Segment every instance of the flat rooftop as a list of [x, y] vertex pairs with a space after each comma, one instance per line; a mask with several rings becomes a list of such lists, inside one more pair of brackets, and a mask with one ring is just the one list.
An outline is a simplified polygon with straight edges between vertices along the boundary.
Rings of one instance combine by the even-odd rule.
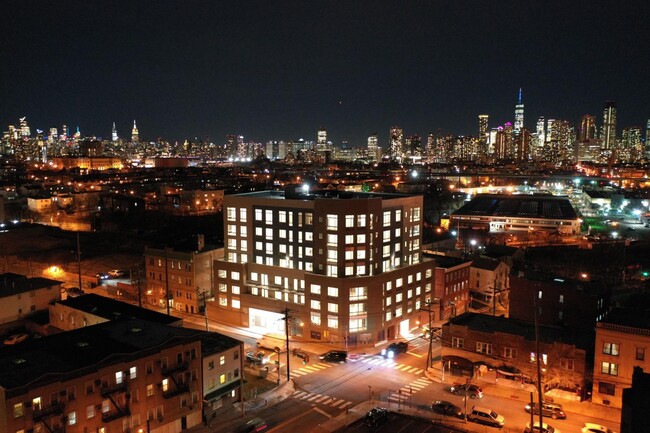
[[481, 216], [529, 218], [551, 219], [574, 220], [578, 217], [568, 198], [564, 197], [527, 195], [479, 194], [452, 214], [452, 216], [462, 215], [465, 216]]
[[410, 194], [388, 193], [371, 193], [350, 191], [328, 190], [310, 191], [306, 193], [297, 188], [295, 191], [289, 190], [282, 191], [276, 190], [258, 191], [233, 195], [233, 196], [254, 198], [275, 199], [308, 200], [325, 199], [340, 200], [349, 199], [364, 199], [379, 198], [386, 200], [409, 197], [414, 196]]

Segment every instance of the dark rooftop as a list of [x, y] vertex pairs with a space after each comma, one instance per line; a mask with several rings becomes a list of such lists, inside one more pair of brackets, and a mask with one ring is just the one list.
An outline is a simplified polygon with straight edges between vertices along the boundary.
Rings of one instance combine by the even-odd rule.
[[650, 330], [650, 311], [631, 308], [614, 308], [609, 312], [607, 316], [602, 322], [605, 323], [641, 329]]
[[568, 198], [564, 197], [546, 196], [520, 195], [480, 194], [475, 197], [451, 215], [488, 216], [500, 216], [507, 217], [557, 219], [569, 219], [573, 220], [578, 218], [576, 213]]
[[59, 301], [60, 304], [109, 320], [126, 319], [139, 319], [157, 323], [162, 325], [181, 324], [182, 319], [151, 310], [115, 300], [95, 294], [90, 293], [81, 296], [73, 297], [69, 297], [64, 301]]
[[[451, 324], [468, 327], [468, 329], [485, 333], [501, 333], [521, 336], [525, 339], [531, 341], [535, 341], [535, 329], [534, 324], [527, 322], [501, 316], [495, 316], [477, 313], [468, 312], [452, 318], [449, 322]], [[539, 336], [540, 342], [551, 343], [557, 342], [567, 344], [572, 344], [579, 348], [586, 350], [592, 346], [594, 336], [583, 331], [547, 325], [539, 325]]]
[[445, 256], [425, 253], [426, 256], [430, 257], [435, 259], [437, 268], [450, 268], [461, 265], [461, 264], [470, 262], [472, 260], [467, 260], [462, 258], [450, 256]]
[[63, 284], [64, 282], [41, 277], [35, 277], [29, 278], [24, 275], [7, 272], [7, 273], [0, 274], [0, 297], [4, 297], [14, 295], [31, 291], [55, 286]]
[[217, 350], [238, 346], [239, 341], [219, 334], [131, 319], [103, 323], [24, 342], [19, 345], [0, 347], [0, 386], [8, 391], [7, 396], [18, 395], [26, 391], [22, 387], [32, 387], [62, 381], [92, 373], [106, 366], [131, 361], [166, 348], [195, 341], [201, 341], [206, 340], [206, 353], [213, 353]]
[[489, 270], [495, 270], [502, 262], [496, 259], [481, 257], [472, 258], [472, 267], [475, 268]]

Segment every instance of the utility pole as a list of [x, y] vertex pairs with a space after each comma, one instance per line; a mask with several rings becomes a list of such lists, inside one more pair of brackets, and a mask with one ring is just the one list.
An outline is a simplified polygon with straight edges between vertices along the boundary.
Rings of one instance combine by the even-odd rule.
[[493, 290], [493, 316], [496, 316], [496, 302], [497, 294], [500, 294], [502, 290], [500, 286], [500, 283], [495, 281], [494, 287]]
[[[290, 360], [289, 337], [289, 320], [293, 318], [289, 314], [290, 309], [286, 308], [281, 312], [285, 315], [281, 320], [285, 320], [285, 330], [286, 348], [285, 346], [286, 354], [287, 377], [287, 381], [290, 381]], [[279, 375], [279, 370], [278, 373]]]
[[77, 250], [77, 254], [78, 274], [78, 286], [81, 291], [82, 288], [81, 267], [81, 262], [80, 241], [80, 236], [78, 231], [76, 232]]
[[165, 300], [167, 315], [170, 315], [169, 294], [169, 288], [168, 267], [168, 252], [167, 245], [165, 245], [164, 255], [165, 259], [165, 284], [166, 288], [165, 293]]
[[435, 313], [431, 308], [431, 300], [429, 299], [425, 301], [426, 308], [420, 308], [420, 311], [425, 311], [428, 313], [429, 321], [429, 344], [427, 356], [427, 360], [426, 369], [430, 368], [433, 362], [432, 350], [433, 338], [433, 332], [432, 325], [434, 314]]
[[[540, 357], [539, 334], [538, 314], [537, 299], [539, 291], [539, 284], [533, 294], [534, 318], [536, 355], [537, 377], [538, 402], [539, 408], [539, 424], [541, 429], [543, 425], [543, 413], [542, 408], [543, 396], [541, 378], [541, 362]], [[531, 428], [533, 427], [531, 424]], [[532, 414], [532, 407], [531, 412]]]

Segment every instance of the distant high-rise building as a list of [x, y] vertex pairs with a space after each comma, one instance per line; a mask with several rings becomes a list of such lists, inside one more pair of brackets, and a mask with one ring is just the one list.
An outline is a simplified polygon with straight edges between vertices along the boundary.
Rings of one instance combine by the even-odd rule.
[[327, 143], [327, 132], [326, 128], [322, 127], [318, 130], [317, 135], [317, 145], [322, 146], [326, 145]]
[[643, 147], [641, 127], [637, 126], [623, 129], [622, 134], [622, 145], [619, 151], [619, 159], [623, 161], [636, 162], [643, 158], [644, 151]]
[[67, 141], [67, 140], [69, 136], [69, 130], [66, 124], [63, 124], [62, 127], [62, 132], [60, 137], [62, 141]]
[[546, 125], [545, 118], [541, 115], [538, 119], [536, 127], [536, 135], [537, 139], [536, 146], [537, 147], [536, 152], [539, 156], [541, 153], [541, 151], [545, 144], [546, 140]]
[[111, 138], [112, 142], [117, 142], [118, 140], [118, 136], [116, 128], [115, 122], [113, 122]]
[[136, 121], [134, 120], [132, 131], [131, 141], [135, 143], [139, 142], [139, 132], [136, 125]]
[[616, 145], [617, 111], [616, 102], [614, 101], [606, 101], [603, 113], [603, 122], [601, 130], [601, 147], [606, 150], [609, 150], [617, 146]]
[[503, 130], [505, 142], [505, 158], [514, 158], [516, 152], [514, 145], [514, 130], [512, 122], [506, 122], [504, 125]]
[[77, 126], [76, 131], [73, 137], [76, 140], [80, 140], [81, 138], [81, 134], [79, 126]]
[[57, 142], [58, 140], [58, 129], [55, 127], [51, 127], [50, 130], [48, 138], [48, 142], [51, 144]]
[[553, 119], [548, 119], [547, 128], [547, 140], [543, 155], [546, 160], [555, 163], [567, 162], [575, 160], [575, 154], [574, 137], [575, 133], [569, 122], [565, 120]]
[[528, 128], [524, 128], [518, 132], [515, 136], [515, 159], [519, 161], [527, 161], [531, 159], [531, 136], [530, 132]]
[[27, 122], [26, 117], [22, 117], [21, 119], [20, 117], [20, 133], [21, 137], [25, 139], [28, 138], [31, 134], [31, 132]]
[[241, 161], [245, 160], [250, 157], [249, 156], [249, 151], [247, 143], [244, 142], [244, 136], [242, 135], [238, 135], [236, 139], [237, 140], [236, 157], [238, 159]]
[[373, 161], [377, 161], [381, 159], [380, 150], [378, 146], [378, 133], [372, 133], [367, 139], [367, 151], [369, 160]]
[[648, 119], [647, 122], [645, 134], [645, 157], [646, 159], [650, 159], [650, 119]]
[[236, 158], [236, 151], [237, 153], [236, 142], [237, 136], [233, 134], [227, 134], [226, 137], [225, 151], [226, 155], [230, 158]]
[[596, 137], [596, 121], [595, 116], [587, 114], [582, 116], [581, 120], [581, 124], [579, 138], [579, 142], [584, 142], [594, 140]]
[[482, 139], [487, 140], [488, 128], [489, 115], [485, 114], [480, 114], [478, 117], [478, 137], [480, 141]]
[[407, 157], [413, 161], [421, 159], [422, 154], [421, 137], [418, 135], [414, 135], [412, 136], [408, 136], [405, 141], [405, 152]]
[[515, 116], [513, 132], [517, 134], [523, 129], [524, 125], [524, 105], [522, 101], [522, 90], [523, 89], [519, 88], [518, 96], [518, 100], [515, 109]]
[[499, 126], [496, 131], [493, 143], [494, 151], [494, 157], [498, 160], [502, 160], [506, 158], [507, 155], [506, 146], [507, 148], [506, 135], [502, 126]]
[[398, 126], [392, 126], [390, 129], [390, 148], [389, 146], [391, 160], [395, 161], [396, 160], [401, 161], [404, 156], [404, 144], [403, 129]]

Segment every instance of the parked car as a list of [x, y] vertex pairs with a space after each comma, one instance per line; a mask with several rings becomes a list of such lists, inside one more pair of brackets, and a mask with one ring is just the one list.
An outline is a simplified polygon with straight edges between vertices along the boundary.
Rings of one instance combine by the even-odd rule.
[[246, 361], [251, 362], [249, 363], [260, 365], [264, 363], [265, 353], [261, 351], [256, 352], [252, 351], [248, 351], [246, 354]]
[[503, 427], [505, 423], [505, 418], [501, 415], [490, 409], [485, 407], [473, 406], [472, 410], [467, 414], [467, 420], [479, 423], [488, 425], [499, 428]]
[[462, 409], [458, 406], [448, 401], [434, 401], [432, 404], [432, 410], [436, 413], [449, 416], [453, 416], [459, 418], [463, 418], [463, 413]]
[[24, 341], [28, 339], [29, 335], [25, 333], [18, 333], [20, 334], [16, 334], [12, 335], [5, 339], [3, 343], [6, 345], [13, 345]]
[[113, 278], [118, 278], [124, 276], [124, 271], [116, 269], [113, 269], [108, 271], [108, 275]]
[[585, 423], [582, 429], [582, 433], [614, 433], [612, 430], [602, 425], [594, 423]]
[[396, 342], [391, 344], [387, 347], [381, 350], [381, 355], [389, 359], [393, 359], [397, 355], [401, 353], [405, 353], [408, 349], [408, 342]]
[[[549, 417], [553, 419], [566, 419], [566, 414], [560, 404], [543, 402], [541, 406], [542, 408], [542, 413], [544, 417]], [[532, 409], [534, 414], [539, 414], [539, 406], [536, 402], [532, 402]], [[531, 413], [531, 405], [530, 403], [525, 406], [526, 412]]]
[[546, 423], [542, 423], [542, 427], [541, 429], [539, 421], [535, 421], [532, 426], [530, 422], [527, 423], [524, 433], [561, 433], [560, 430], [556, 429], [552, 426]]
[[380, 425], [386, 422], [390, 412], [386, 409], [377, 407], [372, 409], [366, 414], [365, 419], [365, 424], [370, 427], [375, 427]]
[[73, 297], [77, 297], [85, 294], [86, 293], [82, 290], [76, 287], [71, 287], [73, 288], [67, 288], [66, 291], [66, 296], [71, 298]]
[[326, 362], [337, 362], [342, 363], [347, 362], [347, 351], [332, 350], [319, 355], [319, 359]]
[[455, 383], [457, 384], [452, 385], [450, 389], [451, 392], [457, 395], [464, 395], [466, 391], [470, 398], [474, 399], [483, 397], [482, 389], [478, 385], [472, 384], [461, 384]]

